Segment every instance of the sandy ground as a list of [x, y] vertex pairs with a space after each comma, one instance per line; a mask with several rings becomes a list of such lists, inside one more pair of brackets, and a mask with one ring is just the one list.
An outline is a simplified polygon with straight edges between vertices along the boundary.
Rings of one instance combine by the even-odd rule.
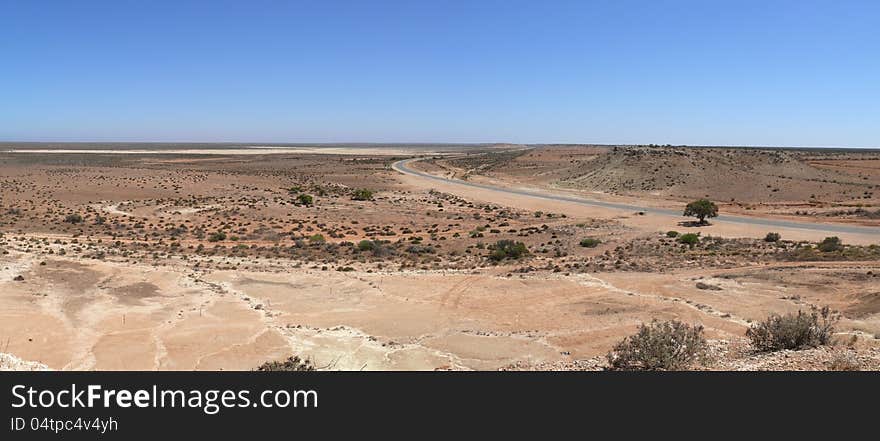
[[[483, 272], [341, 273], [305, 270], [285, 273], [237, 271], [196, 272], [108, 262], [79, 263], [64, 259], [48, 259], [43, 266], [24, 256], [11, 256], [16, 273], [24, 274], [26, 282], [0, 282], [0, 336], [4, 337], [5, 351], [23, 359], [43, 363], [52, 369], [177, 370], [250, 369], [268, 359], [279, 359], [291, 353], [302, 354], [329, 369], [495, 369], [515, 363], [546, 363], [598, 356], [645, 320], [674, 318], [704, 324], [712, 338], [735, 339], [743, 335], [749, 323], [771, 312], [793, 312], [808, 303], [836, 298], [835, 306], [844, 309], [859, 299], [847, 294], [852, 285], [820, 286], [829, 270], [854, 268], [848, 263], [773, 267], [716, 271], [710, 276], [699, 270], [674, 274], [610, 273], [524, 277], [507, 277], [496, 270]], [[846, 322], [846, 328], [870, 341], [880, 330], [880, 316], [872, 313]], [[695, 280], [720, 285], [720, 292], [695, 289]], [[880, 271], [878, 263], [858, 264], [858, 271]], [[804, 271], [815, 273], [812, 282], [803, 278]]]
[[[584, 272], [572, 267], [624, 249], [639, 238], [657, 240], [665, 230], [691, 231], [678, 219], [544, 201], [424, 180], [390, 171], [391, 158], [351, 159], [329, 155], [257, 155], [210, 158], [150, 156], [122, 160], [66, 154], [41, 157], [17, 154], [1, 158], [4, 219], [0, 251], [0, 367], [17, 369], [116, 370], [250, 370], [266, 361], [300, 355], [324, 369], [369, 370], [495, 369], [513, 365], [551, 368], [601, 356], [640, 324], [654, 320], [676, 319], [705, 325], [708, 338], [723, 342], [740, 342], [750, 324], [767, 316], [828, 304], [845, 315], [838, 328], [839, 338], [856, 337], [859, 356], [871, 358], [880, 344], [880, 260], [838, 261], [783, 261], [740, 254], [715, 267], [691, 260], [683, 249], [669, 248], [682, 267], [648, 270], [607, 269]], [[534, 253], [522, 261], [488, 263], [482, 245], [507, 237], [527, 242]], [[716, 224], [699, 228], [703, 235], [763, 238], [766, 229]], [[364, 253], [341, 244], [388, 237], [388, 255]], [[779, 230], [785, 239], [818, 241], [815, 231]], [[350, 188], [375, 188], [377, 197], [369, 201], [352, 201]], [[586, 233], [604, 239], [595, 250], [576, 246]], [[301, 190], [317, 195], [313, 207], [290, 201]], [[876, 243], [876, 237], [840, 236], [847, 244]], [[62, 221], [67, 213], [84, 213], [86, 220], [75, 225]], [[209, 243], [207, 232], [226, 231], [230, 237]], [[822, 369], [825, 359], [814, 358], [806, 368]], [[428, 254], [410, 254], [411, 247], [433, 247]], [[323, 234], [321, 242], [307, 239], [317, 233]], [[718, 289], [699, 289], [698, 281]], [[743, 368], [765, 365], [741, 362]], [[291, 195], [286, 188], [304, 187]]]
[[[10, 153], [47, 154], [114, 154], [137, 155], [254, 155], [279, 154], [315, 154], [338, 155], [389, 156], [397, 156], [411, 154], [410, 150], [403, 148], [354, 148], [320, 147], [270, 147], [252, 146], [245, 148], [213, 149], [131, 149], [119, 150], [97, 149], [10, 149], [2, 151]], [[446, 154], [441, 151], [426, 150], [424, 154], [437, 155]]]

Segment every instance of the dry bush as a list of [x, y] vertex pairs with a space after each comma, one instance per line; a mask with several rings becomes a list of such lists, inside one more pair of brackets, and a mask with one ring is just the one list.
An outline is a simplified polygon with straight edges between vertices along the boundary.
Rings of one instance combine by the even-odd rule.
[[831, 361], [828, 366], [828, 370], [835, 371], [860, 371], [861, 367], [859, 362], [852, 354], [844, 352], [836, 355]]
[[255, 369], [258, 371], [315, 371], [316, 369], [310, 360], [303, 360], [296, 356], [292, 356], [283, 361], [276, 361], [266, 362]]
[[830, 344], [834, 331], [834, 325], [839, 318], [831, 313], [827, 306], [820, 309], [814, 307], [810, 314], [800, 311], [783, 315], [773, 314], [763, 321], [752, 326], [746, 333], [753, 345], [758, 351], [767, 352], [782, 350], [801, 350]]
[[683, 370], [689, 368], [704, 352], [707, 347], [702, 325], [690, 325], [674, 320], [665, 322], [654, 321], [649, 325], [642, 324], [636, 334], [626, 338], [617, 344], [606, 356], [611, 370]]

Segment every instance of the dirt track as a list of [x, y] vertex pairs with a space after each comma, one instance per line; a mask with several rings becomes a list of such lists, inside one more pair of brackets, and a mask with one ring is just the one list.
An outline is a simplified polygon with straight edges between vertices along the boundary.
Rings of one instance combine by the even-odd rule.
[[[558, 203], [573, 204], [613, 211], [620, 215], [631, 215], [637, 211], [652, 215], [652, 221], [657, 227], [657, 231], [681, 228], [681, 211], [647, 206], [640, 206], [568, 196], [539, 191], [505, 187], [465, 181], [434, 175], [411, 168], [410, 165], [420, 159], [415, 158], [395, 162], [392, 167], [400, 173], [428, 180], [432, 186], [436, 181], [453, 186], [447, 188], [454, 192], [455, 187], [468, 187], [472, 189], [485, 190], [482, 196], [498, 201], [502, 199], [492, 197], [492, 193], [500, 193], [505, 203], [510, 203], [510, 195], [522, 198]], [[769, 229], [785, 233], [787, 238], [808, 237], [815, 240], [816, 233], [840, 236], [851, 243], [872, 244], [880, 240], [880, 232], [877, 228], [851, 225], [802, 222], [756, 217], [720, 215], [712, 220], [714, 227], [701, 227], [695, 231], [707, 231], [711, 233], [734, 235], [741, 237], [763, 237]], [[528, 202], [521, 202], [519, 206], [534, 206]], [[631, 223], [644, 225], [644, 221]]]

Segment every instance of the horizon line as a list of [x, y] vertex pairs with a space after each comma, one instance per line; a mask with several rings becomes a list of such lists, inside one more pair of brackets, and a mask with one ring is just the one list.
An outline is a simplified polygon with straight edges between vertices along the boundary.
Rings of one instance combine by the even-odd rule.
[[734, 148], [800, 149], [845, 149], [880, 150], [880, 146], [840, 146], [818, 145], [770, 145], [748, 144], [683, 144], [661, 143], [617, 143], [595, 142], [514, 142], [497, 141], [493, 142], [416, 141], [325, 141], [313, 142], [291, 141], [208, 141], [186, 140], [165, 141], [159, 140], [48, 140], [0, 140], [0, 144], [205, 144], [253, 146], [343, 146], [363, 145], [367, 146], [390, 145], [400, 146], [411, 145], [422, 146], [437, 145], [460, 146], [500, 146], [504, 145], [517, 146], [574, 146], [629, 147], [650, 146], [659, 147]]

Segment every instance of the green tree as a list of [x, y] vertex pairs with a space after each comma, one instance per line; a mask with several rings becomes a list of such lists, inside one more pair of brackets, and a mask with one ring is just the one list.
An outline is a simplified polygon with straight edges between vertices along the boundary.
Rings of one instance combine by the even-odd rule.
[[302, 205], [309, 206], [313, 204], [313, 198], [311, 195], [305, 194], [301, 194], [297, 197], [297, 201]]
[[706, 218], [710, 218], [717, 217], [718, 213], [718, 208], [716, 204], [706, 199], [702, 199], [689, 203], [686, 207], [683, 214], [685, 216], [694, 217], [698, 218], [700, 224], [706, 224]]

